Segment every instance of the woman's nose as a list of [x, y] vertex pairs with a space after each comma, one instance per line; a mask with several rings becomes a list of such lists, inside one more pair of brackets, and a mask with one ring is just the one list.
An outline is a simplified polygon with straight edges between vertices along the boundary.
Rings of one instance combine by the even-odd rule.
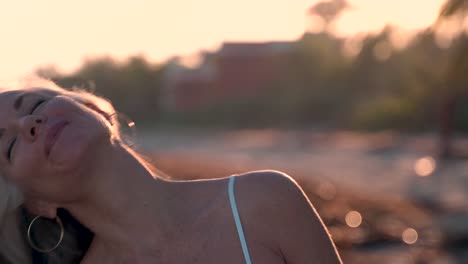
[[19, 126], [20, 132], [25, 139], [29, 141], [35, 141], [39, 134], [41, 129], [44, 127], [44, 124], [46, 120], [45, 117], [37, 115], [26, 115], [28, 116], [21, 117], [19, 121]]

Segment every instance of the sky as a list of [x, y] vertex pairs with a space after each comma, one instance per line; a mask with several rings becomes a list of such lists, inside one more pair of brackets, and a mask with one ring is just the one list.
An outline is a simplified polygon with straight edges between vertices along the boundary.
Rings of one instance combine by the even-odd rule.
[[[78, 1], [56, 0], [18, 0], [14, 1], [0, 0], [0, 81], [27, 75], [40, 66], [54, 65], [64, 72], [70, 72], [79, 67], [85, 59], [107, 55], [122, 60], [131, 55], [145, 55], [150, 61], [161, 62], [175, 55], [190, 56], [201, 50], [216, 50], [223, 41], [253, 41], [294, 40], [299, 38], [305, 31], [309, 22], [306, 15], [307, 8], [319, 1], [309, 0], [132, 0], [82, 0]], [[353, 8], [341, 16], [335, 27], [336, 34], [343, 36], [350, 36], [363, 32], [376, 32], [387, 24], [399, 26], [406, 30], [411, 31], [426, 27], [434, 21], [444, 0], [349, 0]]]

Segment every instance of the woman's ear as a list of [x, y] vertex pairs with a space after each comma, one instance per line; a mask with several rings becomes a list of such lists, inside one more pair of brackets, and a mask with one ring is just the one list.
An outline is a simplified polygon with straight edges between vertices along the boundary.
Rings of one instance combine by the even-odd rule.
[[38, 199], [26, 198], [24, 205], [27, 210], [31, 213], [37, 215], [39, 215], [43, 217], [51, 219], [55, 219], [57, 215], [57, 212], [58, 206], [55, 204], [44, 201]]

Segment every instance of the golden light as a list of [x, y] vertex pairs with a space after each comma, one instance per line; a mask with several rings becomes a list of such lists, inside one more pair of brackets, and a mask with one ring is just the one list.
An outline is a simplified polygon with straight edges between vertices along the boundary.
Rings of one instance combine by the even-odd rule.
[[394, 28], [390, 33], [390, 40], [392, 47], [396, 50], [401, 50], [406, 48], [411, 42], [413, 40], [415, 36], [411, 31], [402, 29], [403, 28]]
[[435, 40], [437, 45], [441, 48], [446, 49], [450, 47], [453, 42], [464, 30], [463, 21], [459, 21], [458, 17], [454, 16], [441, 22], [435, 29]]
[[355, 228], [360, 226], [362, 222], [362, 217], [360, 213], [356, 211], [351, 211], [347, 213], [345, 217], [346, 224], [350, 227], [351, 227]]
[[436, 162], [432, 157], [426, 156], [428, 157], [424, 157], [417, 160], [414, 166], [414, 171], [415, 169], [416, 174], [423, 177], [431, 175], [435, 170], [436, 168]]
[[130, 127], [134, 127], [135, 126], [135, 122], [129, 122], [128, 125]]
[[203, 58], [202, 54], [197, 52], [180, 58], [180, 63], [186, 67], [189, 68], [194, 69], [200, 66], [203, 62]]
[[409, 245], [416, 243], [418, 239], [418, 234], [416, 230], [412, 228], [408, 228], [404, 230], [402, 234], [402, 240], [407, 244], [411, 244]]
[[356, 36], [347, 38], [344, 43], [343, 47], [342, 48], [342, 54], [347, 57], [349, 58], [353, 58], [357, 56], [361, 52], [363, 45], [363, 41], [364, 37], [358, 35]]
[[308, 24], [308, 32], [313, 33], [320, 33], [324, 31], [325, 29], [325, 21], [320, 17], [316, 15], [312, 15], [307, 19], [309, 19]]

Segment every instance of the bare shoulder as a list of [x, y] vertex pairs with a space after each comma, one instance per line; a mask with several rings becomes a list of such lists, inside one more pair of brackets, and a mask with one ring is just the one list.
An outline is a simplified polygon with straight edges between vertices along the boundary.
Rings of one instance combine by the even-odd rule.
[[312, 258], [319, 263], [340, 263], [338, 255], [324, 224], [302, 189], [292, 177], [282, 172], [271, 170], [250, 172], [240, 175], [236, 181], [236, 196], [244, 210], [240, 209], [246, 213], [247, 221], [251, 230], [272, 248], [281, 253], [288, 263], [308, 263]]
[[255, 188], [261, 187], [258, 191], [266, 192], [271, 191], [287, 191], [289, 188], [289, 191], [297, 191], [299, 187], [296, 182], [292, 177], [285, 173], [280, 171], [274, 170], [259, 170], [245, 173], [238, 175], [238, 179], [243, 182]]
[[[306, 196], [301, 188], [293, 178], [287, 174], [279, 171], [271, 170], [262, 170], [260, 171], [253, 171], [239, 175], [236, 185], [238, 185], [236, 192], [237, 192], [244, 197], [248, 197], [250, 201], [250, 205], [254, 207], [260, 206], [269, 208], [274, 210], [281, 209], [291, 210], [291, 205], [296, 205], [297, 202], [309, 202]], [[282, 207], [287, 205], [287, 209]]]

